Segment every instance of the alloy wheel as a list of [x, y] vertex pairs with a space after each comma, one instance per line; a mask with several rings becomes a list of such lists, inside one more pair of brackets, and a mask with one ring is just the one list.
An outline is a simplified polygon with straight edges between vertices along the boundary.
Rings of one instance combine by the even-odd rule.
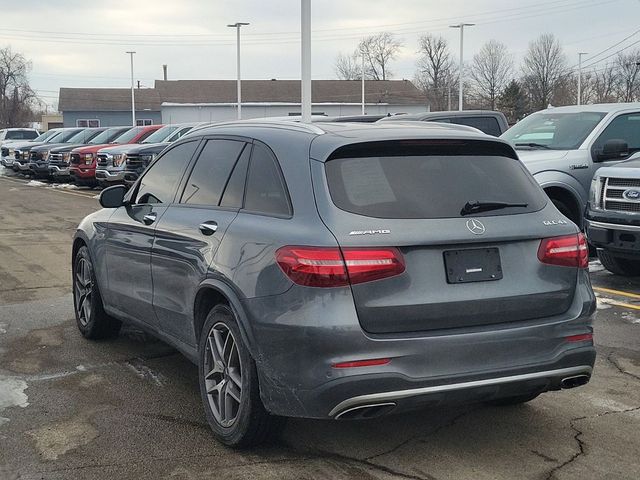
[[89, 262], [86, 258], [80, 258], [76, 263], [74, 278], [75, 305], [78, 318], [82, 326], [86, 326], [89, 322], [91, 317], [92, 297], [93, 286], [91, 276], [91, 268]]
[[242, 399], [242, 366], [235, 338], [233, 334], [223, 322], [217, 322], [208, 333], [204, 364], [205, 385], [210, 408], [217, 422], [224, 427], [230, 427], [237, 419]]

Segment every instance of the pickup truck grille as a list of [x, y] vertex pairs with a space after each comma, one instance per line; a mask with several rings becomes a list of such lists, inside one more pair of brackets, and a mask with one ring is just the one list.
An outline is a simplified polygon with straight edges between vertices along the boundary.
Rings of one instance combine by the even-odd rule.
[[640, 179], [614, 178], [601, 178], [602, 184], [600, 204], [604, 210], [630, 212], [636, 212], [640, 213], [640, 199], [627, 199], [624, 195], [625, 190], [631, 188], [640, 187]]
[[132, 155], [127, 157], [125, 169], [127, 171], [132, 171], [136, 172], [140, 169], [143, 169], [145, 166], [145, 162], [138, 156]]
[[97, 166], [98, 168], [102, 167], [106, 167], [110, 166], [109, 156], [106, 154], [98, 154], [97, 157]]

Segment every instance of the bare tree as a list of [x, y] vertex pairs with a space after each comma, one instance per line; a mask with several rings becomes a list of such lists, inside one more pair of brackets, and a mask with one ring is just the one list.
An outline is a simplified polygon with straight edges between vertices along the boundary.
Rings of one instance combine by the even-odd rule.
[[543, 34], [530, 44], [523, 63], [524, 85], [534, 107], [540, 109], [546, 108], [552, 99], [556, 88], [560, 86], [567, 69], [566, 58], [559, 40], [553, 34]]
[[32, 116], [31, 108], [35, 95], [28, 82], [27, 74], [31, 67], [31, 65], [22, 54], [13, 52], [11, 47], [0, 49], [0, 125], [7, 127], [24, 125]]
[[358, 61], [360, 59], [355, 55], [347, 55], [340, 53], [336, 59], [335, 66], [335, 71], [338, 79], [345, 80], [357, 80], [361, 79], [361, 66]]
[[593, 101], [596, 103], [608, 103], [617, 101], [616, 91], [619, 80], [619, 76], [618, 71], [615, 65], [608, 64], [602, 69], [591, 72], [593, 96]]
[[618, 74], [618, 100], [624, 102], [631, 102], [638, 99], [640, 91], [640, 51], [636, 50], [626, 54], [619, 54], [616, 60], [616, 67]]
[[397, 58], [403, 43], [395, 37], [392, 33], [386, 32], [382, 32], [378, 34], [369, 36], [362, 39], [354, 55], [357, 57], [364, 54], [366, 67], [366, 76], [371, 79], [376, 80], [386, 80], [392, 77], [392, 73], [389, 69], [389, 63]]
[[428, 34], [419, 37], [419, 52], [420, 56], [417, 62], [416, 82], [418, 86], [425, 94], [433, 110], [445, 110], [451, 102], [451, 96], [456, 75], [454, 63], [447, 42], [443, 37]]
[[500, 42], [495, 40], [491, 40], [484, 44], [478, 53], [474, 55], [472, 64], [470, 70], [470, 75], [476, 94], [495, 111], [497, 98], [505, 87], [512, 80], [513, 63], [513, 59], [506, 46]]

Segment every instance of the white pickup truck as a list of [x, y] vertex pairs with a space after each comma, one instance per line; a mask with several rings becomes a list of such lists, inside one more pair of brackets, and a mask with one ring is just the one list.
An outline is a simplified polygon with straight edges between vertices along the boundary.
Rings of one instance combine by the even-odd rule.
[[613, 165], [627, 159], [636, 152], [640, 151], [640, 103], [618, 103], [550, 108], [530, 115], [505, 132], [501, 137], [511, 142], [518, 151], [518, 155], [560, 211], [579, 226], [583, 227], [583, 214], [587, 203], [591, 180], [600, 167]]

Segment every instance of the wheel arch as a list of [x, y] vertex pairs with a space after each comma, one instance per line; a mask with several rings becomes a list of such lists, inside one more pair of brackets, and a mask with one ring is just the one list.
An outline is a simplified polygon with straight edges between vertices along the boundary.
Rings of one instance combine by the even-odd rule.
[[216, 279], [207, 279], [199, 287], [194, 300], [193, 311], [193, 326], [196, 345], [199, 344], [201, 332], [208, 314], [215, 305], [224, 304], [231, 308], [237, 319], [242, 338], [252, 357], [256, 360], [252, 330], [248, 318], [237, 293], [226, 282]]
[[[586, 204], [586, 193], [582, 187], [575, 178], [560, 172], [544, 172], [535, 176], [535, 178], [550, 199], [556, 199], [562, 201], [571, 209], [572, 216], [571, 220], [582, 229], [584, 221], [583, 217], [584, 208]], [[561, 174], [561, 178], [557, 177]]]

